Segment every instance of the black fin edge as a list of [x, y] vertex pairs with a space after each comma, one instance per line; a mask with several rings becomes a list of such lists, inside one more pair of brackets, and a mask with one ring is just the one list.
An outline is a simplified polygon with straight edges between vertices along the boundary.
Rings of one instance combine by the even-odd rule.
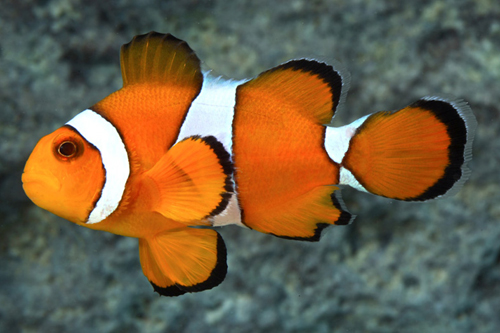
[[284, 239], [300, 241], [317, 242], [320, 240], [322, 231], [328, 227], [332, 225], [333, 224], [325, 223], [317, 223], [314, 231], [314, 235], [309, 237], [300, 237], [282, 236], [271, 233], [271, 235]]
[[272, 234], [274, 236], [285, 239], [303, 241], [316, 242], [320, 240], [323, 230], [330, 226], [335, 225], [347, 225], [351, 223], [356, 216], [347, 211], [343, 202], [340, 196], [335, 193], [339, 191], [337, 190], [330, 195], [332, 202], [333, 206], [338, 209], [341, 213], [338, 219], [332, 223], [327, 223], [321, 222], [316, 224], [316, 227], [314, 231], [314, 235], [309, 237], [297, 237], [283, 236]]
[[[149, 39], [152, 40], [160, 40], [164, 43], [171, 43], [176, 49], [180, 49], [184, 52], [189, 55], [188, 60], [192, 60], [196, 63], [197, 71], [196, 80], [199, 82], [197, 92], [195, 98], [198, 96], [201, 91], [202, 86], [203, 82], [203, 76], [201, 68], [201, 62], [193, 49], [189, 45], [186, 41], [180, 39], [168, 33], [167, 34], [159, 33], [155, 31], [151, 31], [148, 33], [134, 36], [131, 41], [121, 46], [121, 53], [120, 57], [128, 51], [135, 43], [139, 42], [139, 43]], [[125, 77], [123, 73], [123, 68], [121, 68], [124, 82], [125, 87]]]
[[[449, 136], [451, 140], [448, 150], [449, 165], [445, 168], [444, 175], [433, 185], [416, 197], [403, 199], [405, 201], [424, 201], [445, 195], [450, 190], [464, 177], [464, 165], [468, 159], [466, 155], [468, 140], [468, 134], [467, 121], [464, 117], [469, 115], [463, 115], [461, 109], [452, 102], [444, 99], [434, 98], [423, 98], [410, 105], [410, 107], [416, 107], [430, 111], [445, 125]], [[473, 111], [470, 111], [471, 116]]]
[[151, 31], [148, 33], [134, 36], [130, 42], [123, 44], [121, 48], [121, 52], [125, 52], [129, 50], [133, 46], [135, 42], [142, 42], [148, 39], [162, 40], [164, 42], [170, 42], [176, 45], [177, 48], [183, 48], [185, 52], [196, 59], [198, 63], [198, 71], [201, 78], [203, 77], [201, 69], [201, 62], [197, 56], [194, 50], [189, 46], [187, 42], [176, 37], [171, 34], [167, 33], [168, 34], [159, 33], [155, 31]]
[[316, 75], [329, 86], [332, 98], [332, 106], [333, 116], [335, 115], [341, 99], [343, 83], [343, 78], [340, 72], [331, 65], [320, 61], [309, 59], [298, 59], [294, 60], [291, 60], [276, 67], [269, 70], [267, 72], [282, 69], [291, 69], [293, 70], [312, 73]]
[[212, 217], [218, 215], [224, 211], [227, 207], [229, 203], [231, 197], [234, 192], [234, 187], [232, 179], [232, 175], [234, 171], [234, 167], [229, 153], [226, 150], [221, 142], [217, 140], [214, 136], [208, 136], [202, 137], [198, 135], [194, 135], [196, 136], [191, 136], [184, 139], [182, 141], [190, 139], [195, 140], [201, 140], [206, 144], [213, 150], [217, 157], [225, 175], [226, 175], [224, 188], [225, 192], [220, 193], [221, 199], [217, 207], [212, 210], [205, 218]]
[[351, 224], [354, 220], [356, 216], [350, 213], [345, 206], [345, 205], [340, 195], [340, 191], [336, 189], [331, 195], [331, 199], [334, 206], [340, 211], [341, 211], [341, 214], [337, 221], [335, 221], [335, 225], [347, 225]]
[[167, 34], [161, 33], [154, 31], [147, 32], [149, 33], [134, 36], [131, 41], [127, 43], [122, 45], [122, 50], [127, 50], [136, 42], [141, 42], [148, 39], [158, 39], [166, 41], [170, 41], [184, 46], [183, 47], [187, 50], [190, 55], [195, 53], [189, 46], [186, 42], [168, 33]]
[[211, 289], [219, 285], [225, 279], [227, 272], [227, 250], [221, 234], [217, 233], [217, 261], [215, 266], [207, 280], [193, 286], [185, 286], [178, 284], [166, 287], [159, 287], [150, 281], [150, 282], [154, 289], [154, 291], [163, 296], [173, 297], [182, 295], [186, 293], [198, 292]]
[[[461, 184], [465, 182], [469, 174], [466, 164], [471, 159], [471, 147], [477, 124], [473, 114], [467, 103], [461, 100], [456, 100], [437, 97], [424, 97], [409, 105], [409, 107], [421, 108], [431, 112], [445, 125], [449, 136], [451, 140], [448, 150], [449, 154], [448, 156], [450, 163], [445, 169], [443, 176], [421, 194], [414, 197], [406, 198], [397, 198], [389, 197], [387, 198], [404, 201], [425, 201], [437, 198], [454, 193], [453, 188], [459, 189]], [[370, 114], [367, 118], [356, 130], [355, 135], [364, 130], [367, 125], [371, 117], [381, 112]], [[357, 181], [365, 188], [368, 186], [361, 180], [354, 175]], [[395, 111], [381, 111], [385, 113], [394, 113], [401, 110]], [[345, 154], [344, 159], [350, 153], [349, 149]]]
[[174, 297], [182, 295], [186, 293], [186, 291], [184, 291], [178, 288], [177, 285], [174, 285], [163, 288], [158, 286], [151, 281], [150, 282], [153, 287], [155, 292], [156, 292], [161, 296]]

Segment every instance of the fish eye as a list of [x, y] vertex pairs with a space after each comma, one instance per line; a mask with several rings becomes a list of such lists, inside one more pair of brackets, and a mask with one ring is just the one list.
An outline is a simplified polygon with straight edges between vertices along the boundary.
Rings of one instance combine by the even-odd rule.
[[77, 146], [74, 142], [70, 141], [64, 141], [58, 146], [57, 151], [62, 157], [66, 158], [70, 158], [76, 155], [77, 151]]

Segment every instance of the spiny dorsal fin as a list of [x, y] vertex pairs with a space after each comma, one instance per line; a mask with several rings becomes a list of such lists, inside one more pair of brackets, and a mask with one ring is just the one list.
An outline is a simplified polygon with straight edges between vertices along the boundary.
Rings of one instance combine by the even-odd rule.
[[121, 51], [121, 68], [124, 87], [128, 85], [140, 83], [151, 83], [190, 84], [194, 82], [201, 84], [203, 78], [200, 66], [200, 62], [193, 50], [189, 47], [187, 43], [169, 34], [161, 34], [153, 31], [147, 34], [135, 36], [132, 41], [122, 46]]

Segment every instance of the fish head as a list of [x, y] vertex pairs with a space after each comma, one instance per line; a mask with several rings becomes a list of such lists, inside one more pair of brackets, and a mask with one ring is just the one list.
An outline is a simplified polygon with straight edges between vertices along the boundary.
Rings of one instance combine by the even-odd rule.
[[39, 140], [27, 162], [22, 176], [23, 188], [27, 196], [38, 206], [72, 222], [79, 223], [86, 223], [90, 213], [101, 194], [105, 178], [105, 173], [99, 151], [82, 137], [78, 132], [68, 126], [64, 126]]

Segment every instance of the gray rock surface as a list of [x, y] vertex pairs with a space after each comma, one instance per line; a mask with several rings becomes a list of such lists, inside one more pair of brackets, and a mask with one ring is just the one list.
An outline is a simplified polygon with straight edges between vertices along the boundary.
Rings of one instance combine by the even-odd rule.
[[[109, 1], [69, 0], [25, 1], [5, 0], [0, 11], [0, 257], [0, 332], [282, 332], [500, 332], [500, 200], [498, 163], [500, 159], [500, 84], [500, 4], [497, 0], [389, 1], [352, 0], [282, 1], [169, 1]], [[348, 190], [342, 191], [347, 205], [358, 217], [351, 226], [330, 228], [319, 243], [294, 242], [234, 227], [220, 230], [227, 244], [229, 272], [225, 281], [214, 290], [172, 298], [157, 297], [140, 269], [136, 240], [80, 228], [34, 206], [23, 193], [19, 179], [26, 159], [39, 138], [62, 125], [75, 114], [120, 88], [119, 47], [137, 34], [150, 31], [169, 32], [188, 42], [205, 64], [219, 74], [237, 78], [250, 77], [291, 58], [321, 56], [341, 61], [351, 72], [351, 90], [334, 124], [341, 125], [373, 111], [398, 109], [425, 95], [451, 94], [468, 100], [479, 122], [473, 153], [472, 178], [456, 196], [421, 204], [402, 203]]]

